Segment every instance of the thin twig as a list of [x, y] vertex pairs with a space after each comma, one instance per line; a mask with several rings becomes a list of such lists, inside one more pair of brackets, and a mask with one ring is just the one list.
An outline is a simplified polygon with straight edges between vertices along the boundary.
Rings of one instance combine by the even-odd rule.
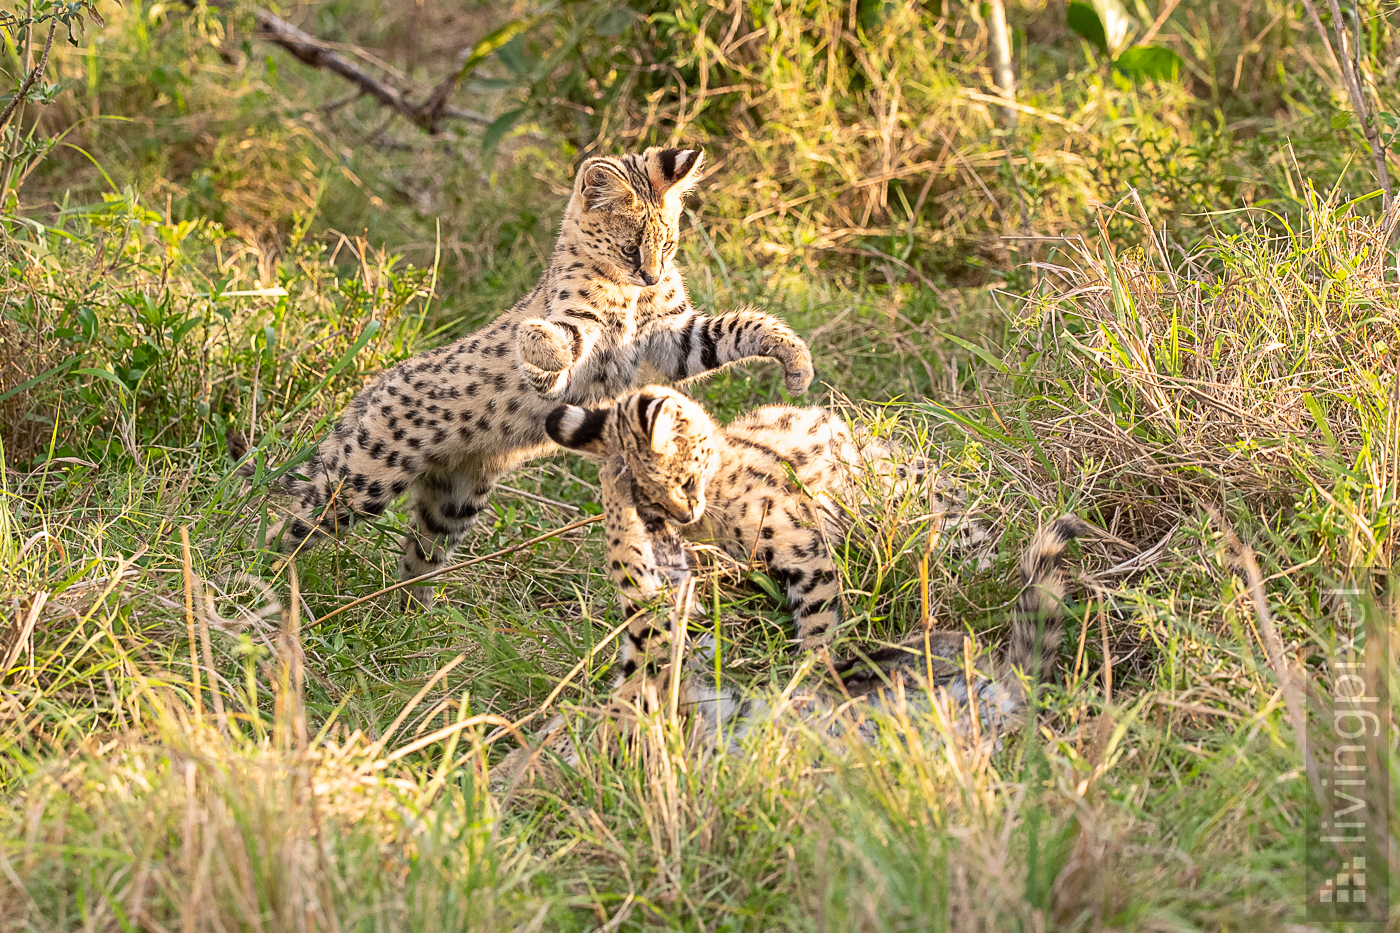
[[[30, 69], [23, 84], [0, 115], [0, 131], [4, 128], [14, 116], [17, 120], [23, 112], [21, 108], [34, 84], [45, 70], [59, 19], [55, 14], [38, 64]], [[13, 136], [13, 150], [6, 154], [4, 161], [3, 179], [0, 179], [0, 205], [9, 199], [11, 184], [22, 144], [20, 127], [16, 126]], [[25, 59], [28, 67], [31, 53], [30, 40], [26, 38]], [[33, 4], [31, 0], [28, 15], [32, 16]], [[26, 34], [32, 37], [32, 29], [27, 29]], [[5, 144], [0, 141], [0, 149]]]
[[1338, 47], [1334, 50], [1312, 0], [1303, 0], [1310, 17], [1323, 40], [1330, 58], [1337, 69], [1372, 153], [1377, 179], [1384, 193], [1384, 206], [1388, 206], [1392, 195], [1385, 150], [1381, 145], [1373, 111], [1364, 93], [1359, 63], [1360, 49], [1358, 45], [1355, 61], [1349, 53], [1349, 42], [1338, 0], [1327, 0]]
[[1181, 0], [1166, 0], [1161, 5], [1157, 16], [1145, 34], [1133, 42], [1139, 46], [1148, 44], [1158, 33], [1177, 6]]
[[987, 19], [995, 61], [996, 89], [1002, 100], [1002, 125], [1008, 130], [1014, 132], [1017, 124], [1017, 108], [1006, 105], [1015, 103], [1015, 78], [1012, 60], [1011, 40], [1008, 27], [1004, 0], [989, 0], [987, 7], [989, 14]]
[[501, 484], [497, 484], [496, 489], [502, 493], [549, 505], [572, 512], [578, 512], [579, 508], [573, 505], [546, 497], [541, 495]]
[[480, 563], [500, 558], [530, 546], [561, 535], [567, 532], [602, 520], [604, 516], [596, 515], [581, 519], [544, 534], [504, 549], [433, 570], [410, 579], [404, 580], [352, 601], [319, 618], [305, 627], [320, 625], [340, 614], [383, 595]]
[[18, 91], [12, 98], [4, 110], [0, 112], [0, 129], [5, 126], [20, 103], [24, 101], [32, 87], [45, 70], [52, 43], [59, 20], [56, 15], [51, 21], [51, 26], [39, 62], [29, 73]]

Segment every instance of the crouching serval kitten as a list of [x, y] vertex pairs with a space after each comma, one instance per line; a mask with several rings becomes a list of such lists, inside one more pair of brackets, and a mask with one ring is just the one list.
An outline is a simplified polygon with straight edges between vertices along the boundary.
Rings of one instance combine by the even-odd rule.
[[[553, 448], [544, 430], [545, 416], [561, 401], [582, 405], [603, 405], [637, 385], [644, 362], [666, 379], [688, 380], [748, 357], [770, 357], [783, 365], [789, 391], [805, 392], [814, 374], [808, 349], [789, 327], [771, 315], [744, 309], [709, 318], [692, 309], [674, 258], [683, 199], [699, 178], [701, 151], [652, 148], [637, 156], [590, 158], [580, 167], [548, 268], [532, 292], [488, 327], [441, 348], [427, 351], [384, 372], [362, 390], [304, 468], [305, 478], [283, 477], [280, 485], [293, 498], [282, 546], [292, 553], [322, 537], [341, 533], [358, 518], [379, 515], [402, 492], [412, 489], [412, 531], [404, 538], [400, 574], [407, 580], [443, 566], [485, 505], [493, 485], [503, 474]], [[249, 449], [241, 435], [230, 432], [228, 448], [236, 461]], [[426, 604], [430, 588], [420, 585], [411, 595]], [[254, 476], [255, 466], [248, 462], [239, 472]]]
[[[787, 591], [800, 649], [824, 645], [839, 619], [840, 585], [829, 542], [839, 542], [851, 525], [852, 515], [843, 507], [858, 503], [868, 485], [893, 495], [898, 484], [918, 481], [927, 467], [921, 460], [899, 465], [896, 445], [877, 439], [857, 439], [838, 415], [818, 407], [765, 406], [720, 428], [696, 402], [669, 388], [652, 386], [630, 393], [608, 408], [557, 407], [548, 417], [547, 432], [560, 445], [604, 461], [600, 474], [608, 542], [608, 569], [629, 614], [675, 584], [676, 577], [690, 572], [688, 555], [673, 526], [687, 539], [715, 544], [740, 561], [758, 560]], [[967, 522], [958, 531], [966, 538], [986, 534], [979, 527]], [[638, 617], [634, 639], [644, 636], [650, 624]], [[935, 504], [950, 513], [952, 503], [935, 491]]]
[[[1011, 638], [993, 676], [973, 672], [970, 682], [963, 658], [962, 631], [917, 631], [899, 643], [861, 654], [833, 665], [838, 679], [813, 688], [793, 686], [784, 691], [744, 689], [732, 677], [716, 678], [710, 633], [700, 635], [683, 666], [677, 692], [677, 710], [691, 718], [693, 741], [702, 748], [724, 747], [735, 752], [745, 738], [766, 724], [789, 721], [828, 737], [870, 743], [878, 739], [883, 724], [891, 723], [897, 740], [908, 725], [927, 725], [937, 703], [953, 732], [966, 735], [975, 727], [985, 741], [995, 744], [1015, 726], [1017, 714], [1026, 708], [1022, 677], [1034, 681], [1051, 668], [1063, 636], [1068, 577], [1063, 565], [1067, 543], [1091, 528], [1075, 516], [1067, 514], [1041, 527], [1020, 559], [1019, 572], [1024, 587], [1011, 613]], [[650, 660], [616, 685], [603, 711], [602, 727], [593, 734], [591, 747], [609, 754], [630, 734], [617, 728], [642, 712], [655, 713], [669, 705], [670, 648], [658, 645]], [[575, 770], [581, 759], [579, 740], [588, 730], [569, 727], [564, 716], [555, 716], [526, 747], [513, 750], [491, 771], [491, 786], [500, 793], [517, 780], [533, 776], [549, 787], [560, 779], [559, 762]], [[684, 630], [683, 614], [677, 613], [677, 626]]]

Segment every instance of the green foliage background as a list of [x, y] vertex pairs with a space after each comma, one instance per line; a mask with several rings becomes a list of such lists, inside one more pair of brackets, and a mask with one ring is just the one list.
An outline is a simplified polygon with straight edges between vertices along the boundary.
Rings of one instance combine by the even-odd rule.
[[[461, 68], [451, 105], [470, 114], [433, 135], [267, 40], [253, 7], [164, 4], [26, 5], [4, 22], [6, 82], [18, 89], [54, 16], [61, 23], [42, 83], [4, 131], [0, 343], [0, 929], [1276, 929], [1301, 918], [1308, 786], [1279, 671], [1295, 671], [1316, 697], [1344, 613], [1388, 610], [1400, 495], [1396, 209], [1386, 212], [1362, 129], [1304, 6], [1282, 0], [1010, 4], [1017, 106], [1011, 124], [991, 79], [987, 4], [949, 2], [399, 3], [335, 0], [276, 11], [414, 104]], [[817, 737], [771, 731], [743, 753], [696, 759], [677, 724], [655, 717], [633, 755], [590, 761], [560, 794], [487, 791], [491, 728], [534, 710], [573, 669], [563, 702], [584, 722], [609, 683], [616, 596], [602, 574], [597, 529], [579, 529], [444, 579], [437, 610], [408, 615], [384, 597], [320, 618], [393, 582], [402, 515], [392, 512], [298, 562], [296, 579], [254, 546], [268, 515], [230, 476], [223, 432], [238, 427], [282, 462], [306, 451], [374, 372], [484, 323], [527, 292], [543, 267], [579, 158], [655, 144], [703, 146], [710, 171], [690, 205], [682, 250], [693, 299], [707, 311], [751, 302], [788, 319], [813, 346], [820, 381], [810, 396], [937, 458], [967, 483], [970, 506], [1002, 535], [990, 568], [933, 551], [929, 606], [918, 595], [928, 518], [912, 503], [891, 504], [879, 533], [842, 551], [848, 613], [837, 650], [902, 633], [924, 616], [998, 644], [1016, 555], [1042, 520], [1072, 510], [1113, 533], [1074, 555], [1085, 577], [1061, 670], [1044, 691], [1041, 719], [992, 753], [947, 736], [833, 755]], [[465, 552], [484, 556], [598, 511], [594, 468], [560, 455], [511, 477]], [[798, 664], [785, 650], [787, 619], [757, 574], [712, 586], [728, 666], [759, 685], [787, 686]], [[1400, 10], [1374, 0], [1345, 9], [1384, 146], [1397, 147]], [[782, 397], [778, 373], [755, 363], [696, 386], [695, 393], [723, 417]], [[1267, 596], [1256, 602], [1234, 534], [1257, 556]], [[1364, 582], [1355, 607], [1331, 594]]]

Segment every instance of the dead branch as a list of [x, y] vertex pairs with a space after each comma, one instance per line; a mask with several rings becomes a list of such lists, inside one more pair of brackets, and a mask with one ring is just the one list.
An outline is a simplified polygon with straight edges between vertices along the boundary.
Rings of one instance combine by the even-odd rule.
[[991, 0], [988, 4], [988, 24], [995, 63], [996, 91], [1005, 103], [1001, 107], [1003, 126], [1014, 132], [1017, 122], [1017, 112], [1014, 107], [1015, 97], [1015, 82], [1010, 35], [1007, 23], [1004, 0]]
[[438, 568], [412, 578], [403, 580], [345, 604], [309, 624], [320, 625], [332, 618], [380, 596], [484, 562], [497, 559], [578, 528], [602, 521], [605, 516], [595, 515], [583, 518], [543, 534], [498, 551]]
[[0, 114], [0, 128], [4, 127], [8, 122], [20, 103], [24, 102], [37, 79], [42, 75], [46, 68], [53, 40], [60, 19], [55, 15], [52, 19], [50, 28], [39, 63], [29, 73], [21, 86]]
[[1303, 0], [1304, 6], [1321, 37], [1330, 59], [1336, 67], [1371, 151], [1378, 180], [1384, 194], [1384, 206], [1388, 206], [1392, 192], [1386, 160], [1386, 149], [1381, 146], [1375, 115], [1363, 88], [1364, 76], [1360, 67], [1361, 51], [1359, 43], [1353, 52], [1337, 0], [1328, 0], [1334, 35], [1338, 42], [1335, 50], [1312, 0]]
[[[437, 134], [442, 120], [458, 120], [484, 126], [492, 122], [490, 117], [477, 112], [456, 107], [447, 103], [448, 94], [456, 86], [459, 70], [438, 84], [422, 104], [414, 104], [399, 90], [377, 79], [315, 37], [269, 11], [254, 6], [252, 11], [260, 37], [281, 47], [300, 61], [314, 68], [333, 72], [352, 84], [360, 95], [366, 95], [430, 134]], [[210, 0], [209, 5], [224, 11], [229, 9], [228, 0]], [[185, 0], [187, 6], [195, 7], [195, 0]]]

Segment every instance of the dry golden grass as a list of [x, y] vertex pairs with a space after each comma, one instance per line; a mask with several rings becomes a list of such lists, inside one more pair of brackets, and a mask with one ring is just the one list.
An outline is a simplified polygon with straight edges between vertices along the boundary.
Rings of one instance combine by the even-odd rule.
[[[1305, 376], [1337, 444], [1296, 444], [1297, 459], [1248, 468], [1208, 439], [1209, 413], [1164, 348], [1185, 346], [1197, 367], [1219, 341], [1212, 379], [1238, 387], [1236, 434], [1281, 443], [1294, 428], [1261, 404], [1291, 369], [1258, 352], [1273, 331], [1230, 328], [1208, 300], [1213, 281], [1195, 270], [1259, 269], [1247, 294], [1301, 296], [1318, 278], [1308, 256], [1344, 258], [1376, 232], [1375, 223], [1324, 204], [1289, 253], [1265, 234], [1220, 243], [1189, 272], [1081, 253], [1086, 276], [1033, 306], [1043, 312], [1005, 362], [987, 359], [988, 400], [979, 408], [919, 403], [850, 412], [942, 461], [967, 482], [973, 508], [1004, 531], [997, 565], [985, 571], [935, 551], [931, 609], [945, 627], [969, 627], [991, 645], [1013, 591], [1004, 581], [1012, 557], [1043, 516], [1074, 509], [1126, 540], [1081, 549], [1082, 582], [1064, 659], [1036, 720], [995, 754], [959, 735], [834, 750], [791, 720], [764, 731], [737, 753], [694, 754], [679, 718], [644, 716], [638, 754], [590, 756], [558, 793], [492, 794], [484, 779], [501, 719], [518, 722], [541, 705], [565, 670], [579, 669], [557, 701], [588, 716], [608, 680], [605, 609], [616, 599], [597, 570], [599, 543], [582, 528], [446, 582], [442, 609], [414, 617], [376, 599], [321, 619], [392, 579], [394, 516], [300, 562], [304, 592], [239, 542], [259, 524], [227, 480], [228, 467], [197, 423], [133, 422], [136, 457], [115, 437], [96, 468], [59, 465], [7, 476], [0, 537], [7, 622], [0, 643], [0, 757], [5, 805], [0, 820], [0, 926], [9, 929], [571, 929], [702, 928], [1163, 929], [1186, 917], [1199, 927], [1273, 927], [1298, 914], [1302, 815], [1309, 804], [1278, 672], [1315, 691], [1327, 683], [1315, 660], [1331, 636], [1318, 599], [1370, 539], [1388, 541], [1393, 474], [1365, 467], [1393, 438], [1393, 376], [1381, 373], [1371, 391], [1380, 420], [1347, 414], [1356, 387], [1356, 344], [1314, 342]], [[878, 530], [843, 552], [850, 638], [889, 637], [923, 613], [916, 590], [927, 512], [915, 499], [884, 503]], [[476, 547], [493, 552], [576, 518], [595, 498], [590, 478], [550, 466], [514, 480], [542, 499], [502, 500]], [[718, 590], [728, 659], [786, 684], [785, 617], [754, 590]], [[301, 443], [300, 413], [354, 387], [352, 376], [325, 387], [294, 367], [267, 383], [267, 354], [219, 358], [240, 379], [278, 386], [262, 416]], [[42, 402], [75, 406], [93, 430], [133, 413], [119, 393], [86, 397], [105, 377], [36, 387]], [[1352, 262], [1357, 282], [1327, 278], [1363, 310], [1328, 306], [1331, 321], [1394, 320], [1398, 309], [1370, 266]], [[312, 330], [357, 301], [370, 280], [321, 279], [317, 290], [288, 274]], [[1253, 545], [1261, 575], [1241, 578], [1242, 550], [1188, 492], [1207, 474], [1238, 536]], [[1126, 431], [1132, 445], [1064, 444], [1064, 406], [1082, 408], [1075, 430]], [[1183, 467], [1181, 447], [1138, 398], [1170, 402], [1200, 464]], [[230, 319], [246, 335], [261, 335], [270, 309], [247, 308]], [[708, 390], [739, 406], [756, 390], [737, 376]], [[202, 384], [202, 356], [182, 348], [180, 386]], [[119, 281], [93, 292], [121, 308]], [[1329, 450], [1365, 469], [1327, 468]], [[1291, 320], [1313, 307], [1302, 299], [1283, 307]], [[192, 286], [172, 307], [204, 301]]]
[[[0, 399], [6, 449], [0, 514], [0, 930], [782, 929], [1095, 930], [1282, 929], [1300, 917], [1304, 817], [1311, 803], [1287, 689], [1323, 694], [1342, 599], [1329, 591], [1393, 560], [1399, 483], [1395, 215], [1298, 186], [1280, 125], [1319, 174], [1349, 158], [1292, 7], [1184, 3], [1165, 40], [1188, 54], [1186, 85], [1129, 87], [1085, 54], [1051, 7], [1024, 8], [1022, 117], [1015, 139], [997, 127], [987, 95], [986, 36], [977, 5], [892, 4], [866, 25], [858, 3], [719, 7], [686, 1], [615, 36], [587, 32], [614, 8], [564, 3], [543, 20], [525, 48], [552, 67], [523, 78], [494, 58], [461, 96], [497, 115], [529, 99], [529, 114], [491, 163], [471, 136], [425, 140], [362, 100], [323, 111], [344, 89], [230, 33], [164, 8], [125, 6], [94, 48], [65, 53], [55, 75], [76, 80], [69, 118], [120, 112], [134, 124], [88, 121], [74, 135], [127, 191], [96, 212], [72, 208], [108, 185], [83, 156], [64, 149], [24, 189], [25, 206], [89, 191], [3, 244], [0, 394], [79, 352], [81, 370]], [[954, 736], [839, 752], [785, 721], [733, 754], [694, 755], [679, 718], [643, 716], [638, 754], [590, 756], [556, 793], [493, 795], [484, 780], [500, 718], [519, 723], [578, 668], [558, 700], [585, 722], [606, 693], [613, 594], [588, 529], [501, 556], [445, 581], [441, 609], [407, 616], [383, 599], [349, 605], [394, 579], [394, 513], [299, 563], [302, 589], [248, 546], [261, 512], [230, 483], [218, 438], [233, 419], [286, 459], [313, 442], [365, 375], [502, 309], [533, 283], [575, 155], [670, 140], [704, 142], [714, 168], [684, 250], [700, 307], [761, 300], [808, 333], [833, 392], [901, 404], [857, 412], [965, 476], [974, 508], [1005, 533], [993, 568], [934, 554], [931, 610], [940, 622], [997, 643], [1011, 557], [1043, 518], [1074, 510], [1122, 539], [1083, 547], [1070, 640], [1035, 721], [993, 755]], [[456, 52], [509, 11], [421, 5], [287, 11], [421, 93]], [[850, 639], [889, 638], [917, 620], [922, 513], [915, 502], [890, 502], [880, 531], [842, 553]], [[524, 472], [484, 519], [474, 552], [495, 554], [595, 507], [590, 469], [559, 460]], [[785, 617], [757, 580], [727, 582], [716, 599], [735, 662], [790, 683]], [[777, 395], [771, 373], [752, 367], [696, 388], [725, 415]], [[1280, 197], [1278, 215], [1190, 215]], [[1090, 211], [1137, 185], [1092, 234]], [[1084, 235], [1059, 244], [1000, 239], [1025, 233]], [[1234, 93], [1231, 75], [1289, 76]], [[995, 348], [1003, 316], [1019, 325]]]
[[1117, 500], [1098, 499], [1099, 507], [1124, 524], [1162, 529], [1209, 503], [1270, 510], [1291, 507], [1309, 492], [1327, 499], [1340, 471], [1355, 470], [1372, 495], [1359, 512], [1333, 500], [1357, 532], [1347, 550], [1326, 555], [1335, 569], [1391, 564], [1394, 559], [1395, 534], [1371, 535], [1386, 490], [1397, 488], [1394, 352], [1400, 341], [1393, 246], [1400, 223], [1400, 209], [1394, 206], [1381, 217], [1365, 217], [1351, 205], [1316, 195], [1300, 229], [1277, 233], [1262, 222], [1205, 253], [1189, 257], [1148, 226], [1148, 246], [1118, 251], [1103, 238], [1067, 240], [1062, 260], [1042, 267], [1056, 280], [1030, 301], [1022, 325], [1043, 357], [1029, 360], [1020, 376], [1041, 381], [1045, 404], [1034, 426], [1043, 450], [1063, 477], [1078, 475], [1085, 486], [1110, 475], [1121, 491]]

